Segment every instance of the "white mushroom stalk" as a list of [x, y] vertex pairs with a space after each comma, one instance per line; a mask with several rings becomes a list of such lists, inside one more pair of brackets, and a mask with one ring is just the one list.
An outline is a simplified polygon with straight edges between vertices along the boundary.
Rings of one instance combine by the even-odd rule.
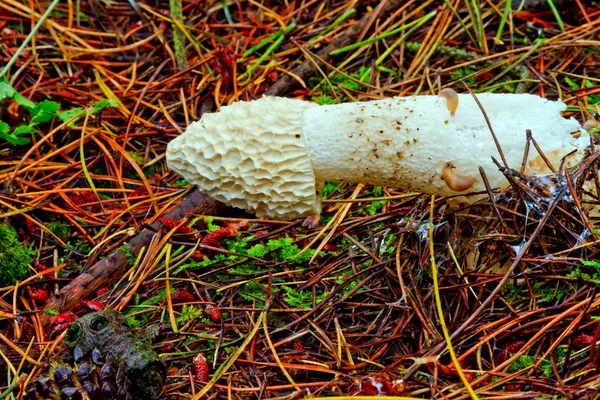
[[[480, 166], [484, 169], [492, 188], [504, 185], [506, 181], [490, 157], [500, 157], [482, 112], [471, 95], [442, 91], [439, 96], [397, 97], [376, 101], [320, 106], [306, 101], [267, 97], [255, 101], [235, 103], [190, 125], [184, 133], [169, 144], [166, 155], [169, 167], [179, 173], [203, 192], [222, 202], [254, 213], [259, 217], [291, 219], [320, 213], [322, 188], [326, 181], [361, 183], [399, 188], [408, 191], [447, 196], [486, 190], [479, 172]], [[576, 149], [579, 157], [589, 142], [586, 134], [577, 140], [570, 134], [581, 129], [577, 120], [563, 118], [564, 104], [525, 94], [478, 94], [479, 99], [499, 141], [509, 166], [518, 169], [522, 163], [527, 129], [531, 130], [535, 139], [556, 168], [564, 156]], [[527, 167], [529, 173], [548, 173], [545, 164], [532, 147]]]

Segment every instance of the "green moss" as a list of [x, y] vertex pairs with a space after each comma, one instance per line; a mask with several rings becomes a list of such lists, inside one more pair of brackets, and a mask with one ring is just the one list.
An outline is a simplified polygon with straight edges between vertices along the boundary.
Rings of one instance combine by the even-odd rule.
[[[360, 82], [368, 82], [371, 72], [371, 67], [363, 66], [357, 73], [343, 74], [336, 74], [330, 77], [329, 81], [333, 84], [334, 87], [344, 87], [351, 90], [358, 91], [362, 90], [363, 86]], [[308, 79], [309, 87], [315, 90], [320, 90], [323, 92], [318, 96], [312, 98], [312, 100], [321, 105], [330, 104], [337, 104], [339, 99], [340, 102], [346, 102], [348, 99], [344, 92], [336, 89], [338, 100], [333, 95], [330, 96], [325, 93], [331, 90], [330, 84], [324, 79], [321, 79], [314, 77]]]
[[321, 218], [320, 219], [319, 224], [323, 226], [327, 225], [331, 220], [333, 217], [333, 215], [331, 214], [321, 214]]
[[[476, 70], [471, 68], [459, 68], [449, 73], [451, 74], [452, 79], [460, 79], [466, 76], [476, 72]], [[466, 78], [466, 83], [473, 85], [477, 82], [475, 82], [475, 77], [471, 77], [467, 79]]]
[[[254, 236], [249, 236], [241, 238], [239, 232], [238, 235], [234, 238], [229, 239], [225, 239], [222, 243], [223, 247], [227, 249], [232, 252], [242, 254], [247, 254], [251, 249], [247, 249], [248, 245], [248, 241], [252, 239]], [[238, 256], [233, 256], [232, 259], [238, 259]]]
[[215, 263], [225, 260], [227, 257], [223, 254], [217, 254], [211, 258], [205, 257], [202, 261], [189, 263], [180, 266], [175, 270], [174, 274], [176, 275], [183, 271], [187, 269], [195, 269], [202, 268]]
[[[305, 309], [309, 309], [313, 307], [313, 295], [312, 290], [297, 291], [297, 289], [292, 288], [288, 286], [283, 286], [283, 299], [286, 303], [292, 307], [296, 308]], [[323, 301], [327, 297], [328, 293], [322, 293], [314, 295], [314, 305], [317, 305]]]
[[586, 280], [592, 279], [591, 278], [591, 276], [589, 274], [582, 272], [580, 266], [577, 266], [574, 270], [568, 273], [567, 272], [567, 277], [580, 278]]
[[67, 244], [68, 247], [73, 248], [82, 253], [87, 254], [91, 251], [92, 248], [91, 248], [90, 244], [80, 239], [76, 239], [75, 241], [68, 241]]
[[[358, 285], [358, 281], [352, 281], [341, 291], [337, 294], [338, 296], [343, 297], [345, 296]], [[336, 279], [336, 284], [340, 285], [344, 284], [344, 280], [343, 277], [341, 277]], [[363, 292], [364, 290], [363, 288], [359, 288], [355, 294]]]
[[[541, 361], [540, 366], [543, 375], [548, 378], [554, 376], [554, 372], [552, 368], [552, 362], [549, 357], [548, 357]], [[560, 371], [561, 365], [565, 359], [567, 352], [566, 346], [560, 346], [555, 349], [554, 354], [554, 359]]]
[[257, 244], [248, 249], [248, 255], [252, 256], [253, 257], [261, 258], [265, 256], [269, 251], [269, 249], [265, 246], [261, 244]]
[[131, 328], [138, 328], [142, 325], [143, 321], [139, 320], [132, 316], [127, 316], [125, 317], [127, 326]]
[[9, 224], [0, 224], [0, 286], [5, 286], [12, 285], [26, 277], [28, 270], [28, 265], [31, 261], [32, 257], [35, 253], [32, 249], [28, 249], [18, 239], [16, 231]]
[[324, 105], [337, 104], [338, 102], [337, 100], [329, 96], [324, 93], [320, 95], [315, 97], [310, 98], [319, 105]]
[[510, 304], [518, 300], [520, 300], [526, 297], [526, 288], [525, 283], [521, 283], [516, 286], [512, 281], [508, 281], [502, 288], [502, 295], [506, 301]]
[[130, 152], [132, 151], [128, 152], [129, 156], [139, 165], [143, 165], [144, 164], [144, 160], [143, 156], [135, 152]]
[[137, 257], [130, 251], [128, 243], [125, 243], [119, 247], [118, 250], [125, 254], [127, 257], [130, 264], [135, 264]]
[[220, 226], [214, 224], [213, 222], [213, 218], [209, 216], [205, 217], [204, 216], [204, 221], [207, 226], [207, 230], [208, 232], [212, 232], [217, 230], [220, 229]]
[[547, 287], [549, 282], [542, 280], [539, 281], [535, 280], [533, 282], [533, 290], [538, 296], [539, 294], [540, 299], [546, 302], [555, 301], [559, 301], [572, 291], [572, 288], [569, 286], [560, 284], [559, 281], [555, 286]]
[[520, 371], [524, 369], [533, 365], [534, 363], [534, 359], [532, 356], [526, 355], [521, 355], [509, 366], [508, 371], [509, 373]]
[[279, 262], [284, 262], [288, 261], [300, 264], [305, 264], [311, 259], [315, 251], [310, 249], [299, 255], [298, 254], [301, 250], [297, 245], [293, 244], [293, 238], [284, 238], [269, 240], [266, 247], [271, 251], [273, 251], [273, 258]]
[[132, 328], [138, 327], [149, 319], [150, 315], [149, 313], [142, 314], [144, 312], [153, 309], [165, 299], [166, 295], [166, 290], [162, 288], [157, 295], [142, 301], [140, 301], [141, 297], [137, 294], [134, 298], [135, 306], [129, 308], [124, 312], [124, 316], [126, 320], [127, 325]]
[[332, 193], [341, 191], [340, 189], [342, 184], [341, 183], [333, 182], [326, 182], [324, 186], [322, 198], [325, 199], [329, 197]]
[[391, 254], [395, 252], [396, 250], [395, 242], [398, 240], [398, 236], [394, 234], [389, 234], [385, 236], [384, 240], [385, 250], [384, 250], [386, 254]]
[[248, 263], [242, 263], [235, 267], [228, 269], [228, 272], [231, 274], [240, 276], [251, 275], [264, 271], [266, 267], [252, 263], [246, 262]]
[[387, 202], [388, 201], [372, 201], [369, 206], [364, 209], [364, 210], [369, 216], [373, 216], [379, 212]]
[[253, 257], [260, 258], [264, 258], [269, 252], [274, 259], [279, 262], [290, 262], [298, 264], [302, 264], [307, 263], [314, 254], [314, 250], [310, 249], [299, 256], [298, 255], [302, 249], [294, 243], [294, 239], [287, 237], [269, 240], [266, 245], [260, 244], [255, 244], [247, 250], [247, 241], [251, 238], [245, 238], [241, 240], [233, 241], [225, 241], [226, 247], [229, 250], [241, 254], [246, 254]]
[[582, 258], [581, 263], [585, 266], [594, 268], [594, 272], [592, 276], [592, 277], [596, 282], [600, 284], [600, 262], [593, 260], [583, 260]]
[[69, 225], [63, 222], [55, 221], [56, 222], [51, 222], [47, 224], [47, 226], [48, 230], [61, 239], [64, 239], [68, 237], [70, 233]]
[[240, 296], [246, 300], [251, 301], [255, 301], [256, 307], [261, 308], [264, 306], [265, 295], [265, 291], [256, 283], [253, 281], [249, 281], [251, 282], [246, 283], [243, 288], [240, 292]]
[[182, 308], [180, 316], [176, 317], [176, 322], [178, 326], [182, 326], [190, 320], [194, 318], [199, 317], [204, 313], [199, 309], [193, 305], [184, 304]]

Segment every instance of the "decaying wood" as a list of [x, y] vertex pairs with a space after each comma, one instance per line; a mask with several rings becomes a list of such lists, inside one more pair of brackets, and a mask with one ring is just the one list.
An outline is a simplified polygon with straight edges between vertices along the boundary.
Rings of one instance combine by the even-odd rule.
[[[60, 290], [60, 292], [45, 303], [44, 308], [60, 311], [69, 310], [72, 306], [98, 289], [116, 282], [120, 279], [130, 265], [127, 255], [120, 250], [116, 250], [103, 259], [84, 271], [76, 278]], [[194, 190], [178, 205], [164, 216], [174, 220], [179, 220], [194, 214], [214, 215], [224, 208], [223, 204]], [[128, 247], [132, 254], [137, 255], [141, 249], [149, 244], [155, 232], [146, 229], [129, 241]], [[45, 326], [50, 322], [50, 315], [46, 313], [41, 313], [40, 318]], [[157, 228], [161, 226], [154, 222], [153, 227]]]

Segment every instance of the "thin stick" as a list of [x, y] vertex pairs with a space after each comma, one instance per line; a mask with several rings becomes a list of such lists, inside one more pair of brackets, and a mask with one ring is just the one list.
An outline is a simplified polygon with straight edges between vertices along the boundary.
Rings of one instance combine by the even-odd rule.
[[508, 170], [509, 166], [502, 150], [501, 146], [495, 133], [492, 127], [486, 112], [482, 105], [475, 94], [470, 87], [465, 81], [462, 81], [480, 109], [484, 117], [492, 136], [496, 146], [499, 154], [503, 162], [504, 165]]

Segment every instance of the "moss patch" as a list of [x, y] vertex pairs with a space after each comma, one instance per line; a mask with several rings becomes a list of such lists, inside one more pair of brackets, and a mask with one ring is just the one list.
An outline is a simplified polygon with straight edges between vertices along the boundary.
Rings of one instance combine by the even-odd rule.
[[18, 239], [16, 231], [9, 224], [0, 224], [0, 286], [5, 286], [12, 285], [26, 277], [28, 270], [28, 265], [31, 261], [34, 251], [25, 247]]

